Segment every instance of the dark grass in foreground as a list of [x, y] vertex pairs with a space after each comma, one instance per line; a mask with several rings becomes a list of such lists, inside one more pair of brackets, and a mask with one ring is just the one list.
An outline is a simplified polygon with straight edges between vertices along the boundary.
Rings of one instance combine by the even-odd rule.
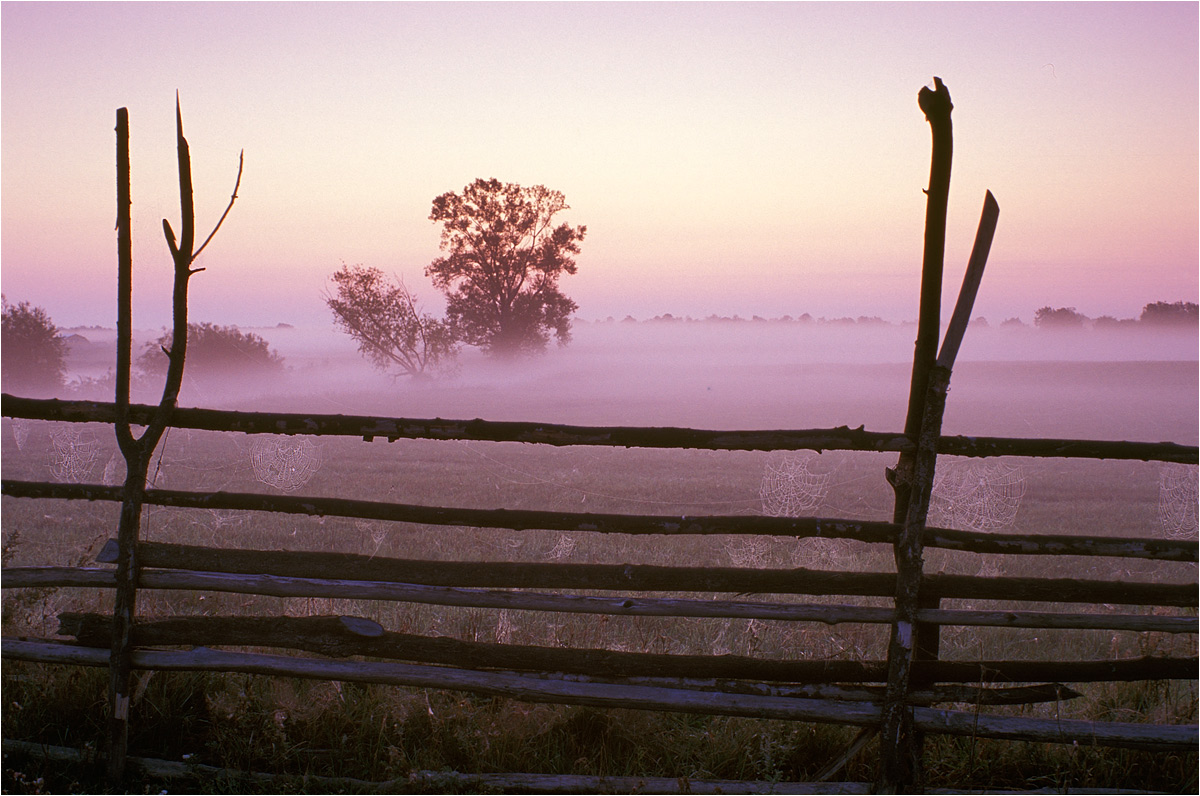
[[[135, 710], [130, 747], [139, 756], [212, 765], [238, 772], [269, 772], [284, 776], [266, 783], [245, 778], [128, 783], [133, 792], [324, 792], [330, 791], [330, 783], [302, 785], [303, 776], [375, 781], [404, 780], [414, 771], [524, 772], [555, 774], [808, 782], [845, 751], [856, 732], [852, 729], [784, 722], [538, 705], [440, 692], [207, 673], [157, 673], [146, 682]], [[1197, 756], [932, 737], [925, 757], [930, 788], [1129, 788], [1176, 793], [1195, 792]], [[80, 748], [94, 745], [103, 721], [104, 672], [17, 664], [5, 666], [5, 737], [16, 732], [44, 744]], [[14, 758], [5, 758], [5, 792], [105, 792], [98, 769]], [[837, 780], [870, 782], [874, 776], [875, 744], [871, 742], [851, 759]], [[365, 788], [346, 782], [337, 792], [356, 792]]]

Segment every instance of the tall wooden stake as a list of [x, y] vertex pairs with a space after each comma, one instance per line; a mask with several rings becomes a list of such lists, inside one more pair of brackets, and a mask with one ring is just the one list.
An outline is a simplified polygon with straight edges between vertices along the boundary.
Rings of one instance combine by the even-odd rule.
[[[945, 240], [953, 147], [951, 114], [953, 107], [948, 90], [939, 77], [934, 77], [935, 89], [923, 87], [918, 94], [918, 103], [931, 127], [932, 147], [929, 185], [926, 190], [927, 206], [923, 247], [922, 273], [917, 334], [904, 433], [915, 442], [920, 432], [929, 374], [936, 357], [940, 332], [940, 309], [944, 264]], [[896, 495], [893, 522], [902, 523], [907, 513], [908, 492], [911, 488], [910, 470], [913, 456], [902, 457], [890, 477]]]
[[124, 108], [117, 110], [118, 337], [115, 400], [116, 410], [115, 435], [127, 467], [119, 525], [113, 634], [110, 658], [108, 745], [107, 775], [114, 785], [123, 779], [127, 754], [131, 672], [132, 632], [135, 619], [138, 570], [136, 555], [147, 475], [152, 456], [168, 425], [181, 388], [187, 340], [187, 288], [190, 277], [199, 270], [190, 267], [199, 251], [212, 239], [236, 198], [242, 172], [241, 157], [235, 188], [229, 204], [216, 227], [198, 250], [194, 250], [194, 213], [189, 148], [183, 135], [181, 115], [177, 97], [177, 139], [183, 239], [177, 246], [170, 224], [164, 219], [164, 230], [174, 263], [173, 318], [173, 337], [163, 395], [153, 418], [139, 439], [133, 435], [129, 417], [132, 351], [132, 266], [130, 170], [128, 111]]
[[[927, 416], [926, 403], [932, 394], [930, 379], [936, 357], [940, 328], [940, 308], [953, 143], [951, 115], [953, 105], [947, 88], [939, 77], [934, 77], [934, 89], [921, 88], [917, 101], [931, 127], [932, 141], [931, 167], [928, 187], [918, 327], [904, 433], [918, 444], [917, 452], [900, 456], [896, 468], [888, 474], [895, 493], [894, 522], [905, 526], [894, 552], [898, 576], [896, 601], [897, 617], [889, 649], [890, 671], [896, 675], [894, 685], [890, 676], [880, 736], [881, 749], [878, 785], [883, 792], [912, 787], [919, 778], [920, 740], [912, 726], [911, 713], [903, 705], [913, 650], [921, 649], [914, 620], [920, 597], [918, 588], [923, 564], [920, 537], [925, 518], [922, 512], [918, 528], [908, 528], [913, 491], [919, 488], [917, 468], [919, 444]], [[901, 671], [895, 671], [894, 655], [906, 657]], [[940, 413], [936, 423], [940, 435]], [[901, 606], [910, 598], [913, 604]], [[927, 649], [926, 656], [937, 654]]]

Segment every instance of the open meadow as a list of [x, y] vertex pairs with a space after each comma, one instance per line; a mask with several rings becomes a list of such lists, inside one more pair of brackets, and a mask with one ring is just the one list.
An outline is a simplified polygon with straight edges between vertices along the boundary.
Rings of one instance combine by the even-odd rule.
[[[466, 356], [457, 374], [429, 382], [392, 381], [368, 370], [342, 341], [281, 330], [270, 342], [285, 354], [289, 372], [276, 384], [186, 384], [181, 405], [255, 410], [727, 429], [819, 428], [840, 425], [898, 432], [905, 412], [912, 328], [888, 326], [839, 334], [790, 324], [617, 324], [581, 324], [572, 345], [512, 369]], [[383, 780], [414, 770], [502, 771], [770, 780], [809, 780], [844, 752], [853, 729], [783, 722], [540, 705], [436, 691], [206, 673], [160, 673], [140, 679], [129, 753], [251, 770]], [[267, 437], [172, 429], [150, 470], [154, 485], [172, 489], [299, 494], [439, 506], [670, 515], [794, 514], [889, 521], [893, 495], [883, 476], [895, 454], [665, 450], [420, 440], [289, 438], [293, 466], [282, 471]], [[1075, 342], [1050, 334], [980, 329], [953, 376], [945, 434], [1198, 442], [1195, 336], [1117, 348], [1092, 335]], [[312, 550], [406, 559], [685, 565], [891, 572], [891, 548], [842, 540], [746, 536], [670, 537], [456, 528], [327, 517], [148, 507], [142, 540], [263, 550]], [[885, 657], [889, 626], [550, 613], [331, 599], [297, 599], [145, 590], [139, 598], [139, 615], [354, 615], [373, 619], [390, 631], [510, 644], [658, 653], [743, 655], [785, 659], [877, 660]], [[1125, 461], [941, 458], [931, 520], [933, 525], [1038, 533], [1195, 538], [1196, 467]], [[928, 772], [930, 787], [1128, 787], [1193, 793], [1197, 757], [939, 737], [929, 739]], [[104, 671], [5, 663], [3, 737], [82, 748], [103, 738]], [[1075, 660], [1197, 653], [1194, 635], [953, 627], [941, 633], [942, 657], [949, 660]], [[88, 565], [116, 531], [118, 504], [7, 498], [3, 498], [3, 565]], [[124, 471], [111, 428], [4, 419], [4, 478], [119, 483]], [[1196, 565], [1123, 559], [990, 556], [929, 550], [925, 571], [972, 575], [1100, 578], [1152, 582], [1194, 582]], [[1006, 709], [1025, 716], [1196, 723], [1196, 681], [1084, 685], [1077, 699]], [[111, 611], [110, 598], [67, 588], [4, 591], [4, 635], [54, 637], [63, 611]], [[868, 744], [836, 778], [870, 782], [875, 762]], [[34, 774], [8, 772], [5, 786], [19, 791]], [[1012, 607], [1014, 603], [947, 601], [944, 607]], [[86, 788], [63, 773], [54, 788]], [[1020, 603], [1021, 609], [1052, 610], [1063, 605]]]

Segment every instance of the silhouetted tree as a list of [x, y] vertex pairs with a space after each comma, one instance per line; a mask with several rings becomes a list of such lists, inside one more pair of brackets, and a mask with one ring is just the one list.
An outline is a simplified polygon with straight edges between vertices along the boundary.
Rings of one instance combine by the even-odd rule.
[[458, 344], [450, 327], [446, 322], [421, 312], [413, 296], [401, 279], [391, 283], [378, 268], [344, 265], [332, 276], [338, 295], [326, 297], [326, 303], [334, 314], [335, 323], [358, 342], [359, 351], [379, 370], [397, 375], [424, 376], [430, 369], [443, 368], [453, 363], [458, 351]]
[[1045, 329], [1070, 329], [1083, 328], [1086, 317], [1078, 313], [1074, 307], [1068, 308], [1053, 308], [1046, 306], [1035, 311], [1034, 323], [1037, 327]]
[[575, 256], [586, 233], [586, 226], [553, 225], [554, 215], [569, 208], [562, 193], [539, 185], [528, 188], [479, 178], [458, 193], [446, 193], [434, 199], [430, 219], [443, 225], [440, 247], [449, 254], [433, 261], [424, 271], [447, 296], [447, 318], [463, 342], [482, 348], [486, 353], [506, 357], [545, 350], [551, 331], [562, 345], [570, 340], [570, 317], [578, 306], [558, 289], [558, 280], [563, 273], [576, 274]]
[[1154, 325], [1197, 325], [1200, 320], [1200, 309], [1196, 303], [1186, 302], [1181, 301], [1170, 303], [1160, 301], [1145, 305], [1139, 318], [1139, 322]]
[[[187, 324], [187, 362], [190, 374], [196, 377], [216, 376], [225, 377], [250, 374], [257, 375], [280, 373], [283, 369], [283, 359], [278, 353], [271, 350], [267, 341], [255, 333], [243, 333], [235, 326], [222, 326], [205, 322]], [[157, 376], [167, 372], [168, 358], [165, 352], [172, 349], [173, 333], [168, 331], [153, 343], [148, 344], [137, 363], [145, 374]]]
[[9, 304], [4, 296], [0, 296], [2, 311], [2, 330], [0, 342], [0, 379], [6, 392], [29, 397], [42, 397], [57, 393], [64, 385], [66, 344], [46, 310], [31, 306], [27, 301], [14, 305]]

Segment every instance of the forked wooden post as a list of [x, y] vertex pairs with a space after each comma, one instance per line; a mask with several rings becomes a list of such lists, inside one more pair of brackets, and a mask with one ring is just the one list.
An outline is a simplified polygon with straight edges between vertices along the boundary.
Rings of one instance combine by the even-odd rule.
[[240, 158], [237, 181], [229, 205], [213, 230], [199, 249], [195, 249], [194, 212], [189, 148], [182, 129], [181, 114], [177, 97], [177, 141], [183, 239], [177, 244], [168, 220], [162, 222], [174, 265], [173, 312], [173, 336], [166, 379], [160, 403], [141, 437], [134, 437], [130, 421], [130, 393], [132, 350], [132, 265], [129, 130], [127, 108], [117, 110], [118, 332], [114, 431], [127, 468], [119, 523], [113, 632], [110, 661], [107, 775], [115, 785], [123, 778], [127, 755], [133, 625], [135, 620], [138, 567], [136, 555], [146, 481], [151, 458], [170, 421], [181, 388], [187, 340], [187, 288], [190, 277], [200, 269], [192, 269], [190, 264], [216, 233], [236, 199], [242, 171]]
[[951, 369], [969, 319], [998, 218], [998, 207], [990, 192], [986, 195], [983, 212], [964, 282], [940, 357], [936, 358], [952, 144], [950, 113], [953, 107], [943, 82], [935, 77], [935, 90], [922, 88], [918, 103], [932, 126], [933, 150], [925, 233], [920, 314], [905, 434], [917, 442], [915, 453], [901, 456], [896, 468], [889, 476], [896, 493], [894, 520], [903, 526], [894, 550], [897, 571], [896, 616], [889, 645], [889, 675], [880, 728], [880, 761], [876, 785], [881, 792], [905, 792], [921, 789], [921, 734], [913, 724], [911, 708], [906, 704], [914, 658], [937, 659], [937, 628], [919, 626], [916, 620], [920, 608], [937, 608], [937, 600], [922, 602], [923, 538]]

